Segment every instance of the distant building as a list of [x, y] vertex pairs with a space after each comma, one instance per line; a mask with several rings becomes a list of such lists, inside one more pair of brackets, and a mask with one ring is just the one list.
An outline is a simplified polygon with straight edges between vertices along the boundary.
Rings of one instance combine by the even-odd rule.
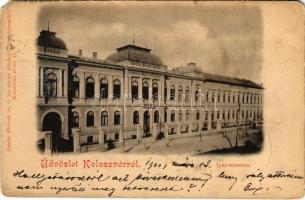
[[83, 57], [81, 49], [78, 56], [69, 55], [64, 41], [57, 37], [55, 32], [47, 30], [42, 30], [37, 41], [38, 50], [37, 55], [38, 60], [37, 69], [37, 103], [38, 129], [43, 132], [48, 132], [49, 139], [44, 142], [53, 150], [59, 150], [72, 148], [76, 151], [99, 149], [105, 143], [110, 141], [117, 145], [127, 142], [139, 142], [143, 140], [149, 140], [172, 137], [211, 133], [222, 128], [246, 125], [256, 125], [262, 123], [263, 99], [263, 90], [262, 86], [248, 80], [215, 75], [202, 72], [194, 63], [190, 63], [185, 66], [168, 70], [166, 66], [158, 56], [153, 54], [150, 49], [130, 44], [117, 49], [117, 51], [105, 59], [99, 59], [96, 51], [91, 58]]

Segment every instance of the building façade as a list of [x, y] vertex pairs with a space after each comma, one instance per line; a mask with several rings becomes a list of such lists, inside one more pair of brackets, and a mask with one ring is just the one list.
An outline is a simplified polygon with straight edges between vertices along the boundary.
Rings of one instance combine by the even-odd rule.
[[131, 44], [118, 48], [116, 52], [104, 59], [99, 59], [94, 51], [91, 58], [82, 56], [81, 49], [78, 56], [68, 54], [68, 50], [64, 41], [57, 37], [55, 32], [47, 30], [42, 30], [37, 40], [37, 120], [40, 136], [44, 141], [42, 147], [49, 151], [87, 151], [99, 149], [104, 149], [105, 144], [110, 142], [118, 146], [127, 142], [140, 142], [144, 140], [152, 140], [165, 138], [189, 136], [199, 134], [211, 134], [225, 128], [243, 126], [261, 126], [263, 118], [263, 87], [249, 80], [227, 77], [203, 72], [194, 63], [190, 63], [185, 66], [169, 70], [159, 57], [152, 53], [150, 49], [141, 47]]

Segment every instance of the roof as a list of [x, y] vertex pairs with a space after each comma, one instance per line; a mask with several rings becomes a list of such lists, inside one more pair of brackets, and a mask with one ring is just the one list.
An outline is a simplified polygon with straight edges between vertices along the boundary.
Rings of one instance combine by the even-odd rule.
[[63, 40], [57, 37], [55, 32], [52, 32], [48, 30], [42, 30], [40, 33], [39, 38], [38, 36], [37, 42], [39, 46], [55, 48], [58, 49], [67, 50], [66, 44], [65, 44]]
[[201, 67], [200, 69], [197, 65], [196, 67], [196, 63], [190, 63], [186, 66], [178, 67], [173, 69], [172, 72], [183, 74], [202, 79], [206, 82], [209, 82], [227, 84], [241, 86], [249, 87], [259, 89], [263, 89], [262, 85], [256, 83], [252, 81], [245, 79], [234, 78], [220, 75], [202, 72]]
[[162, 66], [164, 64], [163, 63], [160, 57], [156, 55], [151, 53], [151, 49], [145, 48], [138, 46], [130, 44], [122, 47], [118, 48], [117, 47], [117, 52], [107, 57], [106, 60], [108, 60], [116, 63], [128, 60], [128, 61], [137, 62], [154, 65]]
[[203, 73], [204, 79], [204, 81], [208, 82], [221, 83], [235, 85], [248, 87], [260, 89], [262, 89], [264, 88], [260, 85], [250, 80], [245, 79], [233, 78], [230, 77], [213, 74], [207, 73]]

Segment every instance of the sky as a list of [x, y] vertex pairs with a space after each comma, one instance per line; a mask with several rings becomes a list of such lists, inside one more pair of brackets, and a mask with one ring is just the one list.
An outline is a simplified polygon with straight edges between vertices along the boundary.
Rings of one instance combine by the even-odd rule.
[[78, 50], [82, 49], [84, 56], [92, 56], [93, 51], [98, 52], [98, 58], [105, 58], [115, 52], [117, 48], [133, 42], [137, 45], [152, 49], [152, 53], [160, 56], [164, 63], [169, 69], [185, 65], [190, 62], [195, 62], [204, 72], [249, 79], [261, 84], [262, 57], [263, 23], [260, 9], [254, 5], [236, 3], [176, 2], [165, 3], [153, 2], [124, 3], [120, 2], [101, 2], [93, 4], [89, 3], [75, 4], [60, 4], [44, 6], [38, 18], [38, 30], [47, 29], [48, 20], [50, 30], [56, 32], [58, 37], [65, 41], [70, 54], [78, 54]]

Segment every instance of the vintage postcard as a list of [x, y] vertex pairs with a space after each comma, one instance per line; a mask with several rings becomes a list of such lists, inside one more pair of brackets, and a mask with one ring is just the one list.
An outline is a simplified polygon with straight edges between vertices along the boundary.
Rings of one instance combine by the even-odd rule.
[[295, 1], [268, 2], [208, 1], [164, 2], [154, 1], [125, 1], [47, 2], [12, 2], [2, 8], [1, 17], [1, 186], [3, 195], [25, 197], [92, 197], [183, 198], [300, 198], [304, 193], [304, 5]]

